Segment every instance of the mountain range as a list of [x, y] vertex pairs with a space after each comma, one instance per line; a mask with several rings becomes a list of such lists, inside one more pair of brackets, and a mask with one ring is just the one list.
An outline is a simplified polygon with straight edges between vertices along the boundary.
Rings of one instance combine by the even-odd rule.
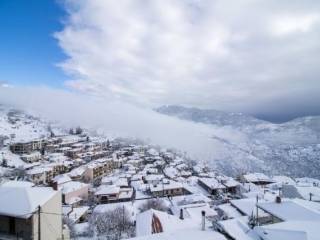
[[264, 172], [273, 175], [282, 174], [297, 177], [301, 176], [320, 177], [320, 116], [311, 116], [298, 118], [288, 122], [277, 124], [261, 120], [245, 114], [239, 113], [232, 113], [214, 110], [208, 110], [170, 105], [172, 106], [163, 106], [155, 109], [156, 112], [188, 121], [210, 125], [216, 129], [228, 129], [229, 132], [234, 132], [234, 136], [229, 134], [225, 136], [222, 134], [211, 136], [214, 141], [213, 145], [219, 145], [219, 150], [220, 154], [215, 154], [210, 161], [211, 165], [218, 170], [230, 175], [236, 175], [241, 172], [254, 171]]

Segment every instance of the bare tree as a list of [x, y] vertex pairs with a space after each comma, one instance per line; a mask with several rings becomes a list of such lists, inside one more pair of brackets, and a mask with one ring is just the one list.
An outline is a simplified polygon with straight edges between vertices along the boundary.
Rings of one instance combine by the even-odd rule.
[[79, 126], [76, 128], [75, 134], [79, 135], [83, 133], [83, 129]]
[[63, 223], [67, 225], [69, 229], [71, 239], [75, 239], [76, 238], [76, 234], [75, 227], [74, 228], [75, 223], [67, 217], [64, 217], [63, 219]]
[[163, 211], [167, 212], [169, 209], [166, 205], [164, 201], [160, 199], [151, 199], [149, 200], [148, 200], [139, 207], [140, 212], [142, 212], [146, 211], [150, 209], [154, 209], [156, 210]]
[[5, 158], [3, 158], [1, 164], [2, 167], [8, 167], [7, 159]]
[[192, 169], [193, 167], [197, 165], [197, 161], [193, 159], [191, 159], [187, 157], [185, 158], [185, 162], [188, 167], [188, 168]]
[[119, 239], [134, 237], [135, 233], [135, 228], [133, 223], [130, 218], [130, 215], [127, 209], [123, 207], [118, 207], [113, 210], [102, 213], [93, 213], [89, 220], [89, 232], [91, 232], [93, 236], [98, 237], [103, 237], [103, 239], [112, 240], [121, 240]]
[[69, 129], [69, 134], [72, 135], [76, 134], [74, 133], [74, 129], [72, 128]]

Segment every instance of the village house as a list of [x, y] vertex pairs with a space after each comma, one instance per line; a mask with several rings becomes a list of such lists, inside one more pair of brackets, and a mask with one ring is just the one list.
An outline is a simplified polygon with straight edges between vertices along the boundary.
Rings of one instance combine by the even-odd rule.
[[211, 195], [216, 195], [218, 194], [226, 191], [226, 188], [221, 182], [214, 178], [199, 178], [198, 180], [198, 184], [203, 188]]
[[51, 240], [64, 239], [68, 239], [69, 236], [63, 236], [63, 232], [62, 217], [61, 194], [59, 191], [55, 191], [51, 188], [22, 186], [18, 184], [15, 186], [9, 186], [11, 187], [1, 186], [0, 190], [0, 239], [22, 239], [26, 240], [41, 239]]
[[51, 167], [38, 166], [26, 171], [27, 178], [37, 185], [43, 184], [47, 184], [51, 183], [53, 177], [53, 168]]
[[220, 180], [221, 184], [226, 187], [226, 192], [231, 194], [235, 195], [240, 193], [240, 186], [241, 184], [237, 181], [232, 178], [226, 177], [221, 177]]
[[261, 209], [271, 215], [272, 221], [266, 224], [260, 223], [254, 229], [258, 234], [261, 239], [265, 240], [269, 240], [271, 235], [275, 239], [282, 239], [286, 240], [297, 239], [303, 239], [310, 240], [319, 238], [320, 210], [320, 204], [300, 199], [282, 199], [279, 197], [273, 202], [264, 202], [256, 204], [260, 210]]
[[35, 140], [26, 142], [20, 142], [14, 143], [10, 145], [10, 151], [13, 153], [21, 155], [24, 154], [29, 154], [34, 151], [40, 151], [44, 145], [45, 143], [45, 141], [41, 139], [39, 139]]
[[58, 185], [56, 189], [62, 192], [62, 201], [64, 204], [75, 205], [79, 204], [80, 202], [85, 201], [88, 199], [89, 185], [87, 184], [75, 181], [69, 181]]
[[120, 188], [119, 186], [113, 185], [101, 185], [95, 193], [95, 198], [97, 203], [101, 204], [110, 203], [121, 202], [130, 201], [134, 198], [135, 194], [134, 193], [134, 189], [130, 187], [124, 188]]
[[78, 153], [77, 156], [77, 157], [82, 158], [86, 161], [88, 162], [94, 160], [100, 159], [103, 158], [108, 157], [108, 152], [106, 151], [101, 151], [93, 152], [89, 151], [89, 152]]
[[167, 180], [165, 181], [160, 182], [162, 183], [154, 184], [149, 184], [149, 188], [150, 192], [154, 197], [167, 196], [177, 196], [181, 195], [190, 194], [190, 192], [184, 188], [182, 183], [176, 182], [171, 180]]
[[69, 175], [71, 179], [76, 181], [78, 180], [82, 180], [84, 176], [84, 174], [86, 171], [87, 167], [85, 165], [81, 165], [83, 166], [80, 166], [71, 170], [68, 174]]
[[85, 221], [87, 216], [88, 216], [89, 208], [88, 206], [81, 206], [75, 207], [72, 205], [64, 205], [63, 208], [63, 213], [65, 217], [67, 217], [72, 224], [81, 223]]
[[68, 166], [63, 162], [53, 162], [55, 163], [50, 163], [45, 166], [53, 168], [52, 169], [52, 173], [53, 177], [54, 177], [61, 174], [66, 172], [68, 168]]
[[61, 148], [66, 147], [70, 147], [71, 149], [72, 145], [73, 145], [80, 142], [84, 142], [85, 140], [82, 138], [78, 136], [72, 135], [66, 135], [68, 136], [61, 137], [61, 142], [59, 143], [60, 147]]
[[22, 154], [20, 158], [24, 161], [28, 163], [31, 163], [36, 162], [40, 160], [41, 160], [42, 156], [40, 153], [41, 152], [35, 151], [37, 152], [33, 152], [28, 154]]
[[246, 174], [239, 178], [243, 181], [247, 183], [252, 183], [256, 185], [260, 185], [264, 186], [271, 183], [274, 183], [274, 181], [269, 177], [262, 173], [248, 173], [250, 174]]
[[67, 152], [66, 150], [64, 154], [72, 159], [78, 158], [79, 157], [79, 153], [80, 155], [83, 151], [83, 148], [79, 148], [81, 147], [77, 148], [73, 148], [67, 150]]
[[145, 176], [144, 176], [142, 180], [146, 183], [149, 184], [155, 185], [161, 182], [164, 177], [162, 174], [149, 174]]
[[88, 164], [84, 173], [84, 179], [87, 181], [93, 181], [93, 180], [103, 176], [111, 172], [113, 168], [113, 164], [111, 159], [99, 159], [95, 161]]
[[53, 188], [59, 188], [57, 187], [65, 183], [70, 182], [73, 180], [66, 174], [63, 174], [55, 176], [52, 180], [52, 184]]
[[40, 151], [44, 145], [45, 143], [46, 142], [42, 139], [36, 139], [36, 140], [25, 142], [20, 142], [14, 143], [10, 145], [10, 151], [13, 153], [22, 155], [23, 154], [29, 154], [34, 151]]
[[71, 147], [59, 147], [58, 150], [57, 148], [55, 152], [58, 153], [66, 154], [67, 151], [71, 150]]

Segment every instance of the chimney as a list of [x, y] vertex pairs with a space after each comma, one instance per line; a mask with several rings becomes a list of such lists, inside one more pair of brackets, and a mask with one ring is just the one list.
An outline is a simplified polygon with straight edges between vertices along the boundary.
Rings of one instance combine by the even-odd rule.
[[184, 218], [183, 214], [184, 215], [183, 213], [183, 209], [181, 207], [180, 212], [180, 217], [179, 217], [182, 221]]
[[282, 197], [278, 196], [276, 198], [276, 203], [280, 204], [281, 202], [281, 198]]
[[52, 187], [56, 192], [58, 189], [58, 184], [55, 180], [53, 183], [52, 181]]
[[205, 215], [206, 215], [205, 211], [203, 211], [201, 212], [202, 216], [202, 220], [201, 229], [203, 231], [205, 231]]

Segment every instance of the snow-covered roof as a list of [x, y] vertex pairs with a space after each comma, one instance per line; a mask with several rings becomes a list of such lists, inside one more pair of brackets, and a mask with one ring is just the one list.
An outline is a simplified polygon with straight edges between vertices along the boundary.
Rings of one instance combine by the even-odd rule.
[[120, 191], [119, 195], [119, 199], [127, 199], [132, 197], [133, 193], [133, 188], [121, 188]]
[[118, 178], [114, 176], [106, 176], [101, 179], [101, 184], [111, 184], [117, 180]]
[[151, 148], [147, 151], [148, 153], [149, 154], [153, 156], [155, 156], [159, 155], [159, 152], [153, 148]]
[[[256, 199], [254, 198], [250, 198], [246, 199], [232, 200], [230, 202], [232, 206], [234, 206], [239, 211], [245, 215], [247, 216], [251, 216], [253, 214], [251, 213], [256, 213]], [[261, 210], [258, 210], [258, 213], [260, 217], [262, 216], [266, 216], [269, 215], [265, 213]], [[261, 201], [266, 202], [263, 200], [258, 200]]]
[[133, 238], [127, 240], [193, 240], [197, 239], [206, 240], [226, 240], [226, 238], [221, 234], [217, 232], [213, 231], [203, 231], [197, 230], [191, 229], [193, 230], [179, 230], [172, 232], [167, 232], [156, 234], [144, 236]]
[[166, 190], [176, 189], [183, 188], [183, 184], [178, 182], [172, 181], [167, 182], [169, 183], [160, 183], [156, 185], [152, 184], [150, 184], [150, 191], [152, 192], [156, 192]]
[[250, 229], [247, 223], [248, 221], [248, 217], [246, 216], [245, 216], [237, 218], [218, 222], [219, 225], [223, 230], [225, 232], [234, 239], [241, 240], [260, 240], [260, 239], [256, 233]]
[[296, 199], [292, 199], [290, 200], [300, 205], [313, 211], [315, 211], [319, 213], [320, 215], [320, 202], [316, 202], [304, 200], [305, 199], [294, 198]]
[[5, 182], [0, 186], [5, 187], [33, 187], [34, 185], [34, 183], [27, 181], [19, 181], [13, 180], [15, 181], [9, 181]]
[[240, 185], [240, 183], [232, 178], [229, 178], [222, 180], [222, 184], [227, 187], [230, 188], [228, 187], [232, 188], [230, 187], [236, 187]]
[[287, 176], [275, 176], [271, 179], [274, 181], [281, 184], [286, 184], [295, 185], [295, 181], [291, 178]]
[[61, 184], [72, 181], [72, 179], [66, 174], [60, 174], [62, 175], [58, 175], [54, 177], [52, 181], [55, 182], [60, 185]]
[[128, 182], [127, 178], [120, 178], [118, 179], [113, 183], [117, 186], [122, 187], [127, 187], [129, 185]]
[[146, 181], [159, 181], [165, 177], [161, 174], [149, 174], [151, 175], [146, 175], [145, 178]]
[[246, 174], [242, 177], [244, 177], [246, 181], [251, 182], [273, 182], [273, 180], [269, 177], [262, 173], [248, 173], [250, 174]]
[[263, 239], [270, 240], [279, 240], [277, 239], [286, 240], [319, 240], [319, 231], [320, 221], [285, 221], [287, 222], [282, 222], [274, 224], [256, 227], [254, 229]]
[[176, 168], [172, 167], [168, 167], [164, 169], [164, 172], [167, 176], [171, 178], [175, 178], [178, 174], [178, 172]]
[[320, 181], [319, 179], [304, 177], [302, 178], [297, 178], [295, 179], [299, 186], [300, 185], [307, 184], [307, 185], [311, 184], [309, 185], [316, 185], [320, 186]]
[[68, 218], [73, 222], [75, 222], [79, 220], [82, 216], [86, 214], [89, 209], [89, 207], [87, 206], [83, 206], [81, 207], [77, 207], [72, 209], [72, 211], [68, 214]]
[[33, 168], [27, 171], [26, 173], [29, 175], [42, 174], [42, 173], [49, 172], [53, 170], [52, 167], [44, 166], [39, 166], [34, 168]]
[[70, 198], [65, 200], [65, 203], [70, 205], [81, 202], [83, 199], [80, 197], [72, 197]]
[[22, 154], [21, 157], [26, 157], [24, 158], [31, 157], [41, 157], [41, 153], [37, 151], [27, 154]]
[[115, 185], [101, 185], [95, 193], [95, 195], [103, 195], [118, 194], [120, 191], [120, 187]]
[[209, 198], [208, 197], [201, 193], [197, 193], [195, 194], [185, 195], [179, 196], [175, 196], [172, 200], [172, 201], [175, 205], [180, 206], [196, 203], [209, 203], [213, 200]]
[[85, 173], [86, 168], [85, 166], [81, 166], [77, 168], [71, 170], [68, 174], [70, 177], [75, 177], [83, 175], [84, 171]]
[[51, 188], [45, 187], [6, 187], [0, 186], [0, 215], [16, 217], [21, 218], [29, 218], [36, 210], [37, 212], [38, 207], [44, 205], [48, 201], [56, 194], [59, 193]]
[[298, 192], [304, 199], [309, 200], [310, 198], [310, 194], [313, 201], [320, 201], [320, 186], [302, 185], [304, 186], [298, 185], [296, 188]]
[[66, 194], [71, 192], [76, 191], [83, 188], [88, 188], [89, 186], [90, 185], [80, 182], [74, 181], [70, 181], [59, 185], [58, 188], [63, 194]]
[[242, 216], [241, 214], [235, 207], [231, 206], [231, 204], [230, 203], [226, 203], [226, 204], [217, 205], [219, 206], [217, 208], [221, 210], [228, 218], [236, 218]]
[[180, 220], [177, 216], [173, 215], [171, 215], [165, 212], [152, 209], [151, 209], [136, 215], [136, 235], [139, 236], [149, 235], [152, 234], [152, 228], [153, 216], [156, 216], [159, 220], [161, 224], [164, 233], [165, 232], [169, 232], [174, 231], [180, 229], [185, 229], [191, 226], [190, 221]]
[[218, 213], [212, 208], [210, 208], [209, 204], [205, 203], [200, 203], [202, 204], [191, 204], [182, 206], [181, 209], [183, 209], [185, 218], [186, 217], [189, 217], [196, 221], [200, 223], [202, 218], [202, 214], [201, 216], [202, 211], [205, 211], [206, 215], [206, 217], [211, 218], [218, 216]]
[[272, 202], [258, 203], [259, 208], [260, 208], [267, 212], [284, 221], [320, 221], [320, 213], [315, 211], [313, 211], [291, 200], [287, 199], [281, 201], [281, 203]]
[[199, 182], [200, 181], [207, 186], [211, 188], [209, 189], [223, 189], [226, 187], [220, 183], [217, 179], [211, 178], [199, 178]]

